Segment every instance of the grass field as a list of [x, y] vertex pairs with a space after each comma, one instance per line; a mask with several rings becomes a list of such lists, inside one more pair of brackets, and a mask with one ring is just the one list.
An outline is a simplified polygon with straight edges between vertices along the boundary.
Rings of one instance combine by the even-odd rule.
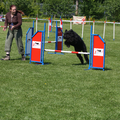
[[[79, 60], [75, 54], [71, 54], [59, 55], [49, 54], [45, 53], [45, 63], [50, 63], [47, 65], [36, 65], [33, 63], [29, 64], [29, 56], [26, 61], [21, 61], [21, 57], [18, 53], [16, 44], [14, 39], [11, 52], [11, 61], [0, 61], [0, 120], [120, 120], [120, 58], [120, 26], [116, 26], [116, 38], [114, 42], [112, 39], [112, 26], [107, 24], [106, 29], [106, 37], [105, 35], [106, 48], [105, 71], [99, 70], [83, 70], [89, 68], [88, 64], [81, 65]], [[5, 55], [4, 48], [5, 40], [7, 32], [3, 32], [1, 27], [0, 29], [0, 58]], [[85, 25], [84, 34], [84, 40], [87, 46], [87, 50], [89, 51], [90, 37], [90, 25]], [[28, 28], [32, 26], [32, 22], [24, 22], [22, 26], [23, 32], [23, 42], [25, 47], [25, 38]], [[103, 31], [103, 25], [95, 25], [95, 34], [100, 34], [102, 37]], [[80, 36], [81, 34], [81, 26], [74, 25], [73, 28]], [[54, 49], [54, 44], [46, 44], [45, 47], [46, 48]], [[55, 40], [55, 33], [50, 33], [50, 37], [49, 40]], [[38, 30], [43, 30], [43, 23], [38, 23]], [[66, 50], [74, 50], [74, 47], [67, 48], [64, 44], [63, 49]], [[69, 24], [64, 24], [62, 29], [69, 29]], [[46, 31], [46, 41], [48, 40]], [[1, 21], [0, 25], [4, 25]]]

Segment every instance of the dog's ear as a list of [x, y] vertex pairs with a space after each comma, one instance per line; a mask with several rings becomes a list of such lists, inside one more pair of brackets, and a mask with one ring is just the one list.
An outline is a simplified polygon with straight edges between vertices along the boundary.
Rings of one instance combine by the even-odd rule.
[[67, 32], [67, 29], [64, 31]]
[[70, 32], [73, 32], [72, 28], [71, 30], [70, 28]]

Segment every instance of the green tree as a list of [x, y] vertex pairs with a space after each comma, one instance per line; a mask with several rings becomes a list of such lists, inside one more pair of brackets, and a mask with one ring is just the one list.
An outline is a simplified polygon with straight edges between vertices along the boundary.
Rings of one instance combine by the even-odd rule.
[[1, 0], [0, 5], [0, 13], [1, 11], [4, 15], [6, 12], [6, 8], [7, 8], [6, 4], [7, 2], [6, 1], [8, 0]]
[[103, 18], [104, 14], [104, 11], [103, 0], [85, 0], [82, 2], [80, 2], [80, 11], [81, 11], [80, 15], [83, 15], [87, 17], [88, 19], [90, 15], [92, 18], [98, 19]]
[[5, 8], [4, 3], [2, 2], [0, 2], [0, 11], [3, 12]]
[[30, 15], [28, 14], [32, 11], [31, 10], [30, 8], [31, 4], [29, 0], [9, 0], [8, 3], [9, 6], [13, 4], [16, 5], [18, 10], [22, 10], [25, 14], [26, 15]]
[[106, 15], [108, 19], [112, 21], [114, 20], [115, 21], [120, 21], [120, 1], [118, 0], [106, 0], [104, 4], [105, 8], [105, 17]]
[[37, 3], [33, 1], [30, 6], [31, 10], [29, 12], [29, 16], [35, 16], [36, 17], [37, 16], [38, 18], [38, 14], [40, 14], [41, 10], [40, 12], [40, 7], [39, 3]]
[[71, 13], [74, 13], [74, 10], [72, 4], [73, 6], [73, 0], [45, 0], [43, 7], [43, 10], [45, 14], [46, 12], [48, 17], [49, 16], [54, 15], [58, 17], [62, 16], [63, 18], [63, 16], [68, 17], [69, 17], [73, 14]]
[[10, 1], [6, 1], [8, 2], [8, 6], [10, 6], [12, 4], [16, 5], [18, 10], [22, 10], [25, 14], [25, 15], [30, 16], [35, 16], [35, 17], [39, 14], [40, 8], [40, 6], [37, 0], [8, 0]]

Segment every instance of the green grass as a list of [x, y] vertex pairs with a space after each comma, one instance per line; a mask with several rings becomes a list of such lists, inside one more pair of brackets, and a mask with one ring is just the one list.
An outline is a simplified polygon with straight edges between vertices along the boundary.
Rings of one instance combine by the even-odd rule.
[[[99, 70], [83, 70], [89, 68], [89, 64], [81, 65], [79, 60], [75, 54], [56, 55], [52, 54], [47, 54], [45, 51], [45, 57], [44, 59], [45, 63], [50, 63], [47, 65], [36, 65], [33, 63], [29, 64], [29, 56], [26, 61], [21, 61], [21, 57], [18, 53], [16, 44], [14, 39], [11, 52], [11, 61], [0, 61], [0, 120], [120, 120], [120, 58], [120, 33], [120, 26], [116, 26], [116, 38], [114, 42], [112, 39], [112, 26], [108, 25], [106, 27], [106, 37], [105, 35], [106, 48], [105, 71]], [[1, 27], [0, 29], [0, 57], [5, 56], [4, 48], [5, 40], [7, 32], [3, 32]], [[84, 40], [87, 46], [89, 52], [90, 34], [90, 25], [85, 25], [84, 34]], [[25, 47], [25, 38], [28, 28], [32, 26], [32, 22], [23, 22], [22, 28], [23, 30], [23, 42]], [[103, 25], [95, 25], [95, 34], [100, 34], [102, 37], [103, 29]], [[82, 30], [81, 25], [73, 25], [73, 29], [80, 35]], [[46, 33], [46, 40], [55, 40], [55, 33], [50, 33], [50, 39], [47, 38], [47, 31]], [[54, 49], [54, 44], [46, 44], [45, 47], [46, 48]], [[43, 30], [43, 23], [38, 23], [38, 30]], [[74, 50], [74, 47], [67, 48], [64, 44], [64, 50]], [[69, 24], [64, 24], [63, 29], [69, 29]], [[4, 25], [1, 21], [0, 25]]]

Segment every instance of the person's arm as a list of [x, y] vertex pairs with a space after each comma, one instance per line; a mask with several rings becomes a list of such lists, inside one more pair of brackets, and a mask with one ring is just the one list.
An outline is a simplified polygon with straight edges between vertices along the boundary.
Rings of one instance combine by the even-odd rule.
[[20, 13], [19, 12], [17, 16], [18, 18], [18, 24], [17, 24], [12, 27], [13, 28], [11, 29], [16, 28], [22, 25], [22, 18]]

